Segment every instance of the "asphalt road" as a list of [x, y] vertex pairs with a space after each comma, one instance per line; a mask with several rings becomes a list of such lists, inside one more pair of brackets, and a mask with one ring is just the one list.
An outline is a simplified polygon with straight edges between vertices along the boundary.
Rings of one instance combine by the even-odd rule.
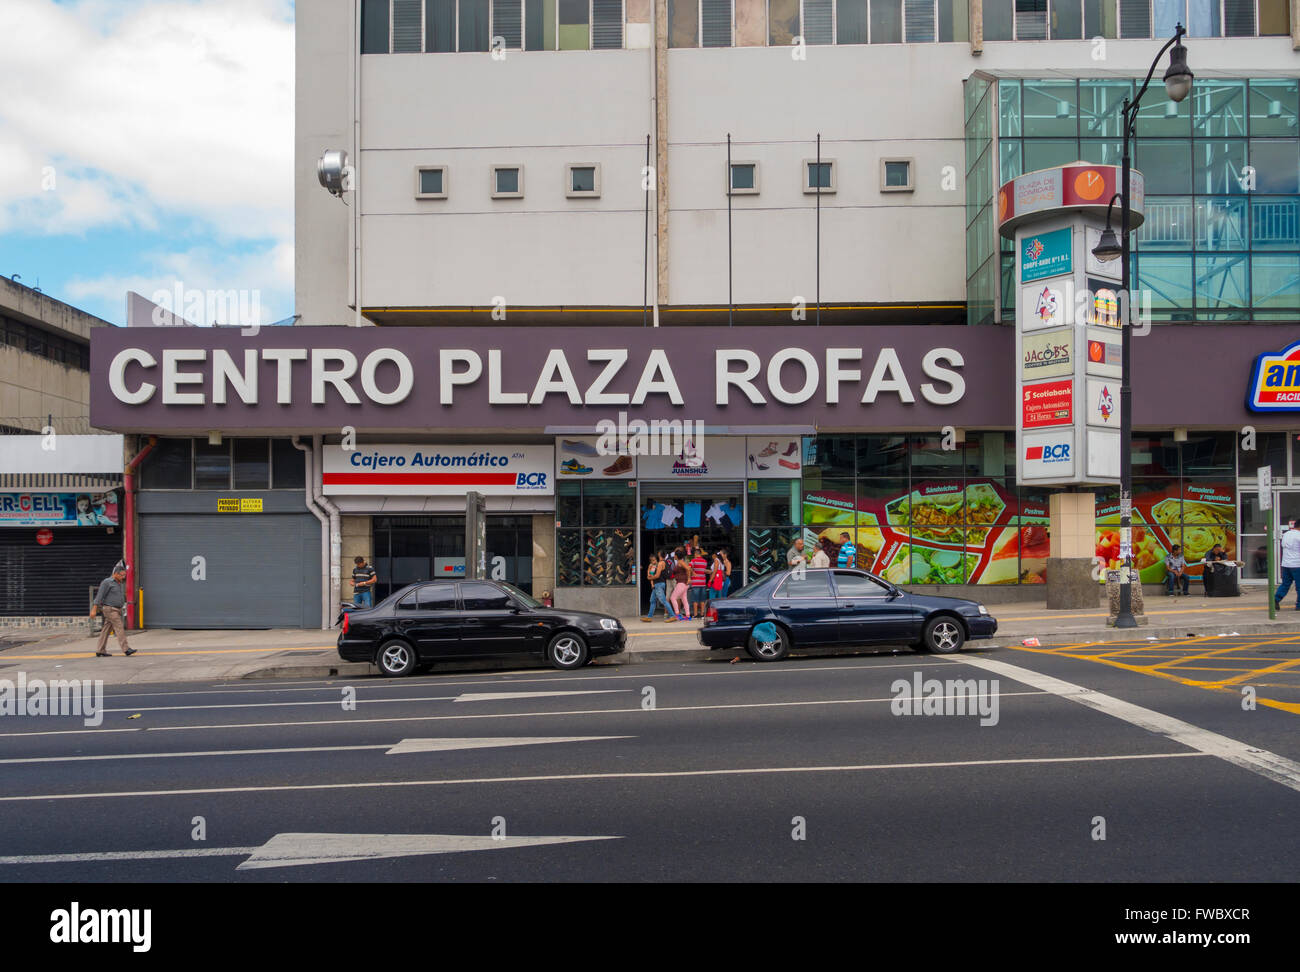
[[[101, 726], [87, 727], [79, 717], [0, 717], [0, 882], [683, 881], [1293, 881], [1300, 842], [1300, 740], [1295, 713], [1265, 706], [1244, 709], [1239, 691], [1216, 691], [1068, 654], [1000, 649], [943, 657], [908, 653], [756, 663], [662, 664], [563, 672], [476, 673], [413, 678], [109, 687]], [[982, 680], [981, 714], [896, 714], [914, 679], [936, 679], [953, 707], [958, 700], [945, 680]]]

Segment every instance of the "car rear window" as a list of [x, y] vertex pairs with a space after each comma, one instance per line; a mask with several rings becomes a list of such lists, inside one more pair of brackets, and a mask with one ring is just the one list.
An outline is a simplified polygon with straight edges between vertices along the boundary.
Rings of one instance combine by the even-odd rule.
[[442, 584], [425, 586], [419, 590], [419, 609], [423, 611], [450, 610], [456, 610], [456, 597], [454, 584]]

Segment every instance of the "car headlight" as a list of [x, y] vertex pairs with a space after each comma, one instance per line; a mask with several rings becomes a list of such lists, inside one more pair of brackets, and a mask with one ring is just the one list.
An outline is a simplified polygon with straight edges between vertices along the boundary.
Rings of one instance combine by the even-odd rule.
[[619, 622], [615, 619], [603, 618], [600, 621], [600, 627], [605, 630], [618, 630], [620, 626]]
[[987, 609], [982, 603], [977, 606], [979, 615], [988, 615], [989, 613]]

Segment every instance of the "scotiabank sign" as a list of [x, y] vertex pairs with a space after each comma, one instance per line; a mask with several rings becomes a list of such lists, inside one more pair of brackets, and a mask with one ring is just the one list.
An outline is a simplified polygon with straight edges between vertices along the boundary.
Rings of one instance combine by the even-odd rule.
[[968, 377], [1004, 374], [1009, 335], [1001, 329], [958, 326], [822, 327], [801, 325], [735, 328], [700, 326], [601, 329], [537, 327], [493, 328], [269, 327], [247, 338], [234, 328], [100, 328], [92, 335], [92, 422], [98, 427], [125, 431], [303, 429], [479, 429], [589, 426], [624, 411], [639, 418], [676, 418], [727, 425], [796, 422], [830, 427], [943, 427], [960, 417], [962, 426], [1009, 424], [1007, 395], [969, 395]]

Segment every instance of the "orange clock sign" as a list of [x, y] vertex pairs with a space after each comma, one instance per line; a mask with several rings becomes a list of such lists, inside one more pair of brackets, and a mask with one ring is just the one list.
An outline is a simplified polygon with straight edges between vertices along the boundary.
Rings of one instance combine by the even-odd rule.
[[1068, 167], [1065, 172], [1065, 205], [1073, 205], [1104, 204], [1113, 196], [1114, 168], [1109, 166]]

